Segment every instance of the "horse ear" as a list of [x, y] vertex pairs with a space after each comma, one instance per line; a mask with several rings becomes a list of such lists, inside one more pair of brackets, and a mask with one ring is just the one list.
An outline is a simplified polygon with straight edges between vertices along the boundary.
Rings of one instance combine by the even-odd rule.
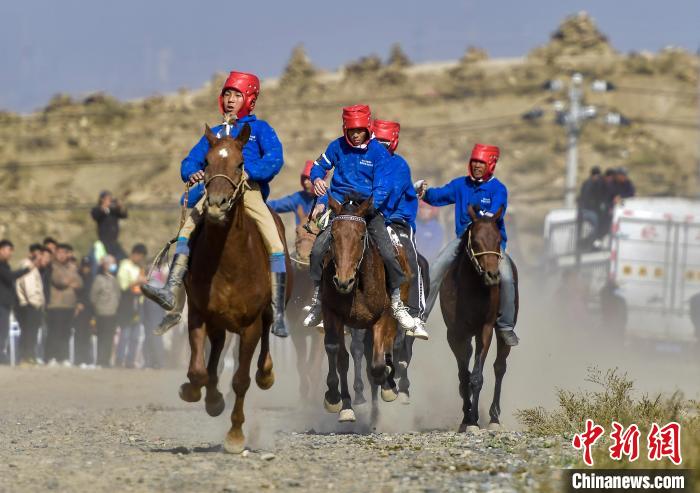
[[361, 217], [364, 217], [373, 206], [373, 197], [371, 194], [360, 206], [357, 211], [357, 215]]
[[236, 139], [236, 141], [240, 144], [241, 148], [248, 142], [251, 133], [251, 129], [249, 124], [247, 123], [246, 122], [238, 135]]
[[478, 217], [475, 210], [472, 205], [469, 205], [468, 208], [468, 213], [472, 221], [472, 222], [476, 222], [478, 219]]
[[503, 213], [503, 206], [501, 206], [496, 212], [493, 217], [494, 217], [494, 220], [497, 221], [502, 217]]
[[331, 209], [335, 215], [340, 215], [342, 209], [342, 205], [329, 194], [328, 197], [328, 204]]
[[204, 134], [206, 138], [209, 143], [210, 147], [213, 147], [216, 143], [218, 141], [218, 137], [216, 136], [208, 125], [209, 124], [205, 124], [205, 130]]

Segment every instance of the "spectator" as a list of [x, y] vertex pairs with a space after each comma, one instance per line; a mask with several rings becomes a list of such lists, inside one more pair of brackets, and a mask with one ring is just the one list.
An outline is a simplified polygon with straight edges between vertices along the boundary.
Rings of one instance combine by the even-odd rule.
[[636, 191], [633, 182], [628, 178], [627, 170], [623, 167], [615, 169], [614, 192], [616, 205], [622, 200], [634, 196]]
[[9, 264], [11, 258], [14, 251], [14, 245], [7, 238], [0, 241], [0, 364], [9, 364], [10, 360], [6, 351], [6, 347], [9, 334], [10, 322], [10, 315], [12, 308], [16, 303], [16, 280], [30, 271], [28, 267], [16, 271], [12, 271]]
[[117, 323], [116, 315], [120, 304], [121, 291], [119, 283], [116, 278], [117, 268], [116, 259], [110, 255], [105, 255], [101, 262], [99, 272], [91, 286], [89, 297], [96, 315], [97, 343], [97, 365], [109, 368], [112, 352], [113, 341]]
[[91, 289], [93, 281], [92, 266], [92, 260], [88, 257], [84, 257], [80, 262], [79, 272], [83, 285], [76, 293], [77, 297], [77, 302], [74, 321], [74, 363], [82, 368], [87, 368], [94, 364], [92, 345], [92, 341], [94, 310], [91, 300]]
[[143, 297], [141, 293], [141, 285], [147, 282], [144, 269], [144, 264], [147, 253], [146, 246], [140, 243], [133, 246], [130, 257], [120, 262], [117, 277], [122, 292], [118, 316], [118, 322], [121, 330], [117, 350], [117, 357], [116, 366], [134, 367], [140, 334], [140, 316]]
[[80, 289], [83, 283], [76, 266], [70, 260], [73, 250], [69, 244], [58, 244], [55, 253], [51, 266], [50, 289], [50, 300], [47, 305], [47, 318], [48, 334], [46, 342], [45, 357], [52, 364], [60, 362], [65, 366], [70, 366], [69, 353], [69, 342], [73, 320], [77, 304], [76, 290]]
[[[154, 333], [154, 331], [159, 325], [165, 314], [164, 310], [154, 302], [144, 297], [143, 308], [143, 316], [142, 320], [144, 329], [144, 340], [143, 347], [144, 367], [148, 368], [157, 369], [163, 368], [165, 363], [165, 353], [163, 337]], [[167, 274], [162, 270], [155, 270], [151, 276], [150, 281], [153, 285], [160, 286], [164, 285]]]
[[119, 261], [127, 257], [118, 240], [119, 234], [119, 220], [127, 218], [127, 211], [124, 205], [108, 191], [103, 191], [99, 194], [98, 205], [93, 208], [91, 212], [92, 218], [96, 221], [98, 238], [103, 244], [107, 252], [115, 257]]
[[[608, 206], [607, 202], [609, 193], [608, 188], [602, 176], [601, 170], [597, 165], [591, 169], [589, 178], [585, 180], [582, 184], [578, 202], [579, 213], [579, 221], [583, 222], [587, 222], [591, 225], [592, 231], [587, 236], [580, 239], [580, 245], [585, 250], [590, 250], [595, 240], [600, 238], [606, 234], [606, 231], [601, 230], [601, 224], [605, 223]], [[577, 227], [582, 227], [580, 223]]]
[[16, 280], [17, 303], [16, 316], [21, 330], [19, 344], [19, 364], [28, 365], [36, 364], [36, 351], [38, 331], [42, 323], [45, 304], [45, 297], [40, 269], [45, 267], [46, 258], [43, 254], [44, 247], [39, 243], [29, 246], [29, 257], [23, 261], [22, 266], [30, 271]]
[[57, 248], [58, 242], [54, 238], [49, 236], [44, 238], [42, 243], [44, 248], [48, 249], [52, 256], [55, 252]]
[[416, 243], [418, 252], [424, 256], [431, 263], [442, 248], [444, 240], [444, 230], [439, 220], [439, 209], [420, 200], [416, 228]]
[[47, 243], [47, 240], [55, 241], [52, 238], [48, 238], [44, 240], [44, 246], [41, 252], [42, 260], [40, 269], [39, 270], [41, 275], [42, 283], [44, 290], [45, 308], [40, 329], [40, 335], [38, 345], [36, 350], [37, 356], [37, 363], [43, 364], [45, 361], [45, 348], [48, 332], [46, 321], [46, 307], [50, 304], [51, 286], [51, 267], [53, 260], [53, 254], [51, 248], [52, 242]]

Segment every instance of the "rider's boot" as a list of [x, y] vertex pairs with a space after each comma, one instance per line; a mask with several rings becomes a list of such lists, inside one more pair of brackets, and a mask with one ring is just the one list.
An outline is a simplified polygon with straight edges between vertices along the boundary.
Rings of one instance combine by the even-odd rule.
[[149, 299], [153, 301], [167, 311], [171, 311], [175, 307], [177, 295], [177, 291], [182, 285], [184, 277], [188, 269], [188, 256], [183, 254], [175, 254], [170, 269], [166, 283], [161, 289], [147, 284], [141, 287], [142, 293]]
[[322, 308], [320, 296], [320, 282], [314, 281], [314, 290], [309, 311], [303, 322], [304, 326], [309, 327], [314, 327], [319, 325], [322, 321]]
[[289, 333], [286, 326], [284, 313], [285, 311], [285, 301], [287, 277], [286, 272], [272, 272], [271, 275], [272, 299], [273, 321], [271, 331], [273, 334], [279, 337], [288, 337]]
[[413, 329], [406, 330], [406, 335], [412, 336], [416, 339], [425, 340], [429, 340], [429, 335], [425, 327], [425, 322], [419, 317], [414, 317], [414, 323], [415, 325]]
[[511, 346], [517, 346], [519, 342], [519, 339], [512, 328], [510, 329], [498, 329], [497, 331], [498, 335], [502, 338], [506, 345]]
[[400, 289], [396, 287], [391, 294], [391, 303], [392, 315], [398, 322], [401, 328], [405, 330], [409, 330], [415, 328], [415, 322], [412, 316], [408, 312], [408, 310], [401, 300], [400, 295]]

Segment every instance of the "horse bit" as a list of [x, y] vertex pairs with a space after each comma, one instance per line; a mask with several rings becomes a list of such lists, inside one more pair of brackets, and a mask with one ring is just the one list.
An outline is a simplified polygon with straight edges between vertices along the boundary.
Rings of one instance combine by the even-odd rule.
[[499, 264], [503, 257], [503, 254], [499, 251], [491, 251], [475, 252], [472, 247], [471, 234], [471, 226], [468, 230], [467, 247], [467, 251], [468, 255], [479, 276], [484, 274], [484, 270], [481, 266], [478, 261], [478, 256], [492, 255], [496, 255], [498, 258]]

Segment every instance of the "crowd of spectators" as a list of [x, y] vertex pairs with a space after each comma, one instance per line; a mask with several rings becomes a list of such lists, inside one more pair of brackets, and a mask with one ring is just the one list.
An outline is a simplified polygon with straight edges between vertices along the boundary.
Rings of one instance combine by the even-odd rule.
[[603, 174], [600, 167], [595, 166], [590, 170], [590, 175], [582, 184], [578, 200], [579, 218], [590, 225], [589, 233], [581, 237], [580, 244], [582, 249], [587, 250], [594, 248], [596, 242], [609, 233], [612, 221], [614, 207], [622, 201], [635, 195], [635, 188], [625, 168], [607, 168]]

